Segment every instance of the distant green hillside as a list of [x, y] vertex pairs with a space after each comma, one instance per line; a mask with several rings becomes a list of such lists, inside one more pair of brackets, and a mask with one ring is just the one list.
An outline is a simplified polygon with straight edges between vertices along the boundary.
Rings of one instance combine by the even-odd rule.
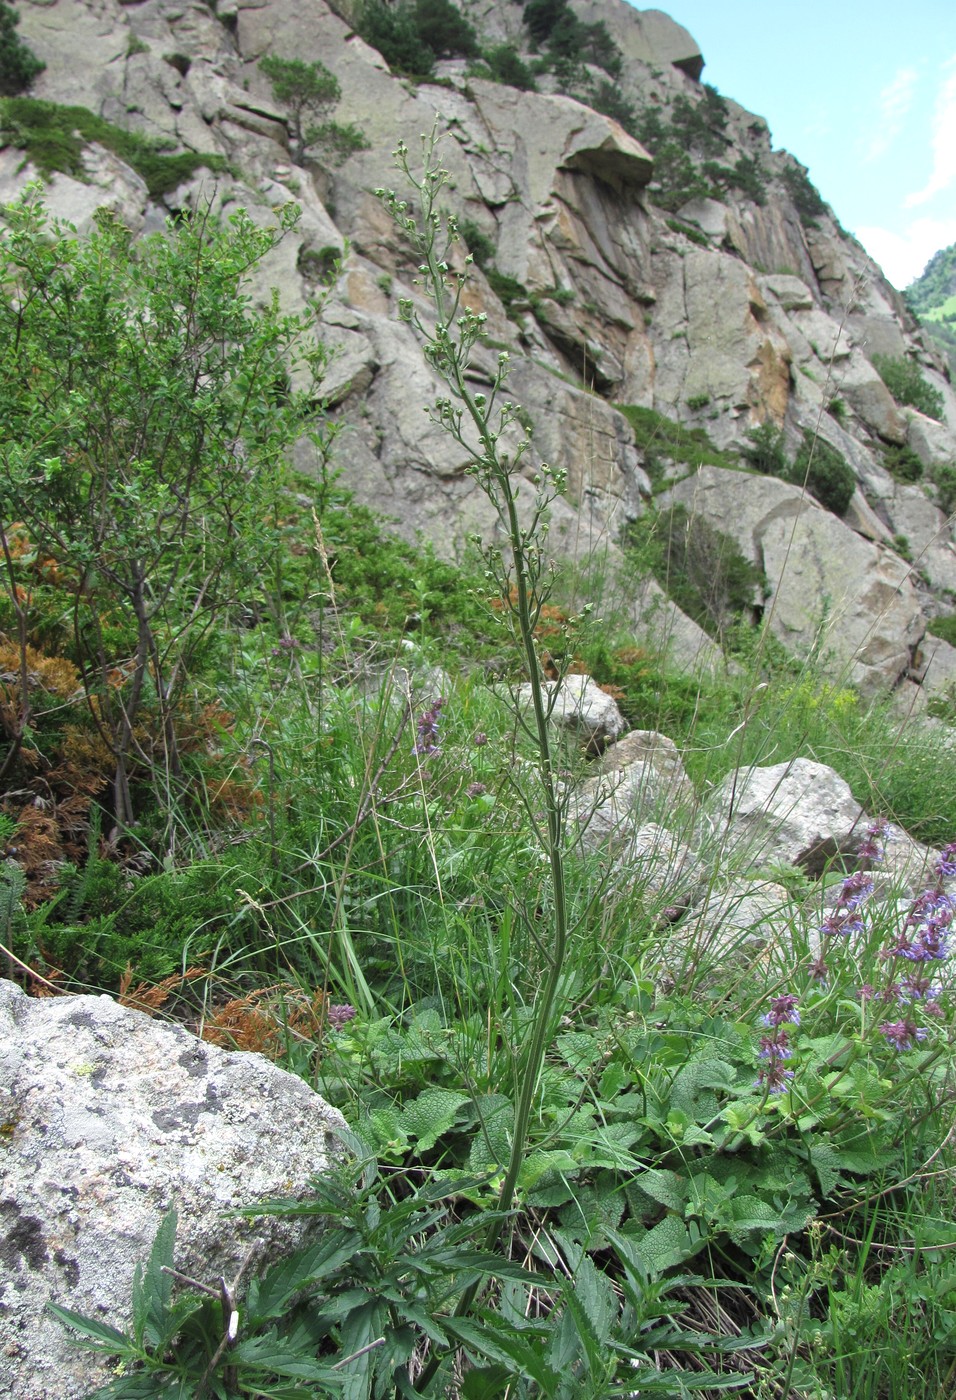
[[907, 303], [918, 317], [927, 332], [949, 358], [956, 373], [956, 243], [935, 253], [921, 275], [904, 292]]

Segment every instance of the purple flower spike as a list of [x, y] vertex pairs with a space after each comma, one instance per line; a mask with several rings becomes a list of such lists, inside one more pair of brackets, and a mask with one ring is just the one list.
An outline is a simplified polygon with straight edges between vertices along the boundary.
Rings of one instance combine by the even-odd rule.
[[940, 879], [956, 876], [956, 841], [943, 848], [936, 863], [936, 872]]
[[412, 752], [419, 757], [429, 757], [440, 749], [439, 723], [440, 714], [445, 702], [444, 697], [439, 697], [419, 718], [417, 726], [417, 739]]
[[865, 872], [859, 871], [846, 878], [843, 882], [838, 900], [838, 905], [853, 910], [857, 909], [873, 894], [874, 884], [872, 877]]
[[793, 994], [785, 994], [771, 999], [770, 1010], [762, 1018], [762, 1022], [765, 1026], [775, 1027], [787, 1024], [800, 1025], [800, 1014], [798, 1008], [798, 997]]
[[927, 1033], [924, 1028], [917, 1027], [913, 1021], [907, 1019], [894, 1022], [885, 1022], [880, 1025], [880, 1031], [894, 1049], [901, 1052], [914, 1048], [916, 1044], [926, 1038]]

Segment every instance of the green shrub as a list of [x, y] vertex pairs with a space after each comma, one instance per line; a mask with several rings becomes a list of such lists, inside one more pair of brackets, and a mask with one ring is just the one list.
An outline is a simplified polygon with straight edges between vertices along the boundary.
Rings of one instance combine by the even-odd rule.
[[828, 206], [810, 180], [806, 168], [794, 162], [785, 167], [780, 177], [801, 220], [805, 227], [813, 228], [817, 226], [817, 221], [829, 212]]
[[821, 438], [805, 432], [800, 449], [792, 463], [787, 460], [784, 432], [768, 422], [750, 430], [745, 444], [741, 449], [744, 459], [756, 470], [807, 489], [820, 503], [837, 515], [843, 515], [856, 488], [856, 478], [852, 468], [840, 453]]
[[503, 43], [483, 52], [483, 56], [494, 80], [521, 90], [535, 91], [537, 87], [532, 70], [523, 60], [514, 45]]
[[510, 314], [515, 303], [529, 301], [529, 295], [526, 287], [513, 277], [500, 271], [493, 266], [485, 267], [485, 275], [489, 284], [502, 303], [507, 313]]
[[922, 479], [924, 469], [922, 461], [912, 449], [905, 445], [887, 444], [883, 450], [882, 456], [884, 468], [900, 483], [914, 483]]
[[767, 173], [756, 159], [742, 155], [731, 168], [716, 161], [705, 161], [701, 169], [720, 191], [736, 189], [757, 204], [763, 206], [766, 202], [766, 191]]
[[789, 472], [789, 479], [798, 485], [804, 485], [819, 502], [838, 516], [844, 515], [856, 488], [856, 477], [852, 468], [840, 452], [821, 438], [805, 431], [802, 444]]
[[767, 421], [749, 430], [746, 436], [746, 442], [741, 448], [741, 454], [747, 464], [760, 473], [784, 479], [788, 470], [784, 433], [771, 422]]
[[561, 78], [563, 72], [564, 85], [571, 84], [581, 76], [581, 68], [584, 63], [592, 63], [614, 77], [619, 75], [621, 68], [621, 55], [604, 22], [585, 23], [576, 16], [566, 0], [527, 0], [523, 13], [524, 21], [534, 45], [547, 49], [556, 72]]
[[711, 244], [710, 238], [699, 228], [674, 218], [665, 220], [668, 228], [673, 232], [680, 234], [696, 245], [709, 248]]
[[716, 528], [703, 516], [689, 512], [683, 505], [674, 505], [657, 515], [647, 514], [628, 529], [627, 541], [632, 550], [642, 555], [660, 585], [683, 611], [713, 636], [720, 638], [735, 621], [752, 613], [764, 596], [765, 581], [759, 569], [745, 557], [732, 539]]
[[15, 32], [19, 19], [18, 13], [5, 3], [0, 3], [0, 97], [14, 97], [29, 89], [34, 81], [46, 67], [19, 38]]
[[496, 250], [494, 242], [480, 227], [477, 223], [469, 219], [462, 219], [458, 226], [460, 234], [476, 265], [484, 271], [493, 263]]
[[296, 164], [301, 164], [310, 149], [320, 162], [330, 166], [339, 166], [353, 153], [368, 148], [368, 143], [362, 132], [351, 123], [343, 125], [329, 119], [328, 114], [340, 99], [341, 91], [337, 78], [320, 62], [307, 63], [303, 61], [268, 55], [260, 61], [259, 67], [271, 83], [275, 100], [288, 109], [291, 141], [291, 154]]
[[944, 414], [944, 400], [942, 394], [924, 379], [916, 362], [905, 357], [893, 357], [882, 355], [873, 355], [872, 364], [899, 405], [912, 407], [929, 417], [942, 421]]
[[956, 514], [956, 465], [950, 464], [943, 464], [932, 469], [932, 478], [937, 490], [940, 508], [948, 515]]
[[478, 57], [480, 49], [475, 29], [450, 0], [414, 0], [413, 10], [417, 31], [424, 38], [438, 59], [457, 57]]
[[387, 5], [381, 0], [364, 0], [357, 27], [363, 39], [380, 52], [390, 67], [417, 79], [426, 79], [432, 76], [436, 59], [436, 53], [419, 27], [414, 7], [408, 4]]

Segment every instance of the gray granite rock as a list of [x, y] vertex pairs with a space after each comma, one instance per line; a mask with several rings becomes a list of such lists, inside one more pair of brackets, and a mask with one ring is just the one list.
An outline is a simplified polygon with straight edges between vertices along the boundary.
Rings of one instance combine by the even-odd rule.
[[0, 982], [0, 1259], [0, 1393], [15, 1400], [75, 1400], [110, 1377], [101, 1359], [76, 1348], [65, 1329], [43, 1310], [49, 1300], [122, 1329], [127, 1323], [135, 1267], [147, 1258], [157, 1228], [171, 1206], [178, 1210], [177, 1267], [205, 1282], [234, 1275], [253, 1238], [260, 1241], [259, 1266], [297, 1246], [303, 1237], [302, 1219], [227, 1220], [225, 1213], [268, 1196], [307, 1195], [310, 1178], [328, 1168], [343, 1152], [337, 1136], [345, 1121], [301, 1080], [256, 1054], [227, 1052], [202, 1042], [183, 1028], [162, 1023], [101, 995], [31, 999], [10, 982]]

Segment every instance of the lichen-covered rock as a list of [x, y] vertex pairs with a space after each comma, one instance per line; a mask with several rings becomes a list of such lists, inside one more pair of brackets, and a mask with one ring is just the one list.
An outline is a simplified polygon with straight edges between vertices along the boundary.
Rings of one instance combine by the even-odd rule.
[[146, 1259], [159, 1224], [171, 1206], [178, 1210], [177, 1267], [205, 1282], [234, 1275], [253, 1238], [261, 1241], [260, 1264], [294, 1248], [302, 1240], [302, 1219], [224, 1219], [225, 1213], [268, 1196], [305, 1195], [311, 1177], [327, 1169], [343, 1151], [336, 1137], [345, 1121], [304, 1083], [256, 1054], [225, 1052], [101, 995], [32, 1000], [10, 982], [0, 982], [0, 1260], [0, 1393], [18, 1400], [74, 1400], [109, 1378], [100, 1358], [76, 1349], [65, 1330], [43, 1309], [50, 1300], [122, 1329], [128, 1322], [134, 1268]]

